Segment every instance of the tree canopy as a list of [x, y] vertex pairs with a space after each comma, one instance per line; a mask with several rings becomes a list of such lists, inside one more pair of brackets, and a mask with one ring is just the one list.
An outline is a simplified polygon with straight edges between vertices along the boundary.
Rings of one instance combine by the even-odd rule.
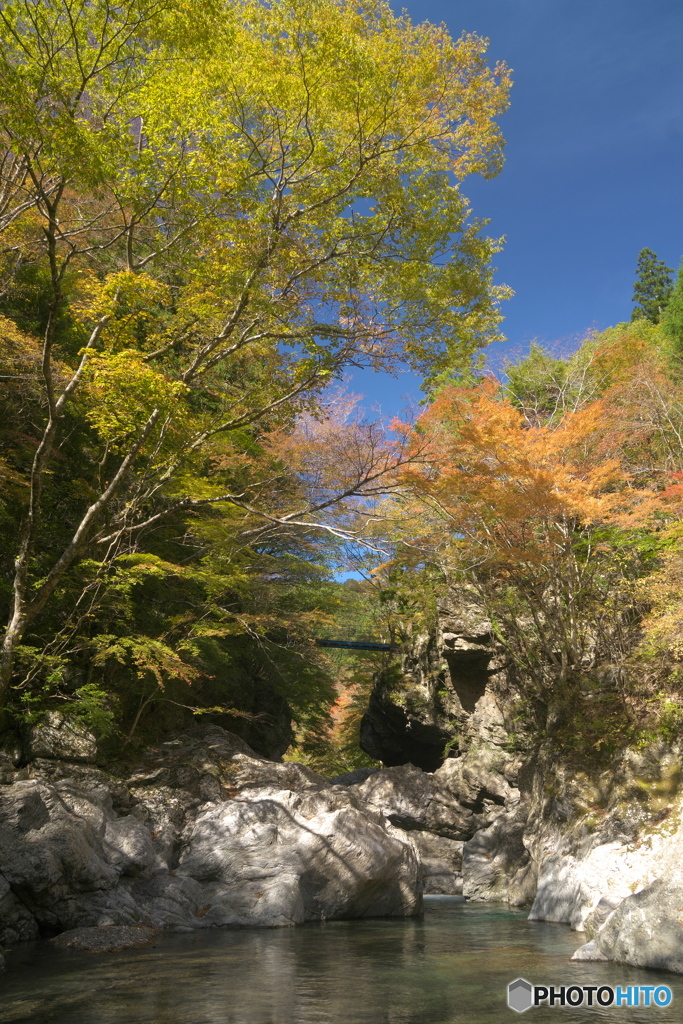
[[[326, 417], [330, 384], [350, 365], [390, 367], [402, 359], [430, 379], [462, 366], [497, 333], [504, 288], [493, 287], [490, 260], [499, 247], [471, 217], [460, 183], [470, 173], [494, 175], [502, 164], [502, 139], [495, 119], [507, 106], [509, 71], [485, 64], [486, 41], [472, 34], [454, 41], [443, 27], [413, 24], [381, 2], [341, 0], [184, 0], [7, 1], [0, 11], [0, 298], [4, 419], [2, 456], [6, 627], [0, 683], [0, 703], [12, 692], [26, 708], [41, 698], [108, 707], [106, 691], [121, 665], [138, 680], [141, 697], [120, 695], [117, 715], [133, 722], [162, 687], [215, 679], [237, 635], [254, 672], [270, 673], [267, 645], [286, 635], [307, 636], [326, 572], [320, 539], [349, 536], [348, 501], [367, 499], [404, 457], [363, 425], [338, 423], [336, 458], [301, 461], [302, 445], [312, 457]], [[315, 705], [318, 667], [302, 670], [300, 654], [287, 650], [274, 676], [287, 677], [296, 704], [293, 664], [311, 685], [299, 707]]]
[[683, 267], [680, 267], [665, 310], [662, 317], [663, 332], [667, 342], [670, 353], [676, 363], [680, 366], [680, 362], [683, 355]]
[[519, 691], [519, 713], [542, 737], [550, 732], [561, 746], [576, 744], [591, 755], [644, 736], [657, 709], [668, 714], [674, 705], [683, 721], [683, 695], [680, 690], [681, 612], [680, 596], [683, 397], [679, 371], [671, 368], [661, 326], [642, 319], [589, 336], [575, 353], [559, 360], [533, 345], [529, 356], [508, 368], [507, 382], [486, 374], [469, 386], [442, 390], [413, 426], [401, 428], [417, 456], [400, 470], [401, 488], [395, 496], [394, 556], [383, 572], [410, 595], [429, 574], [441, 592], [463, 588], [477, 596], [510, 660]]

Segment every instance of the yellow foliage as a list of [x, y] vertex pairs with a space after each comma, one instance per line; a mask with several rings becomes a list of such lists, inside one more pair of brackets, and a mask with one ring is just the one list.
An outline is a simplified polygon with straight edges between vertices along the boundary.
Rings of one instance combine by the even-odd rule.
[[123, 271], [106, 276], [102, 281], [91, 275], [83, 275], [71, 305], [76, 322], [90, 329], [102, 318], [108, 318], [106, 326], [101, 336], [106, 348], [114, 350], [140, 346], [141, 341], [147, 341], [147, 347], [155, 348], [159, 341], [159, 328], [160, 312], [170, 303], [170, 290], [168, 285], [146, 274]]
[[641, 582], [640, 589], [641, 595], [649, 604], [650, 610], [643, 623], [644, 633], [642, 651], [659, 657], [665, 655], [678, 661], [683, 660], [683, 527], [679, 524], [667, 532], [672, 545], [662, 556], [660, 569]]
[[182, 382], [170, 380], [142, 360], [140, 354], [132, 349], [113, 353], [95, 353], [89, 358], [87, 366], [87, 393], [88, 403], [86, 417], [94, 426], [102, 440], [115, 447], [123, 444], [137, 434], [155, 409], [161, 410], [162, 414], [172, 414], [176, 425], [185, 418], [184, 397], [189, 390]]

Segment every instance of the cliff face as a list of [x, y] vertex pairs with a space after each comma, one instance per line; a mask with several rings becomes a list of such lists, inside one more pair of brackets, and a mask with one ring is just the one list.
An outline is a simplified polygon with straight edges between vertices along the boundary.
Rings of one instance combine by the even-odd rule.
[[578, 765], [558, 756], [550, 741], [537, 742], [519, 726], [525, 704], [490, 629], [469, 593], [442, 607], [435, 634], [417, 639], [396, 669], [379, 675], [361, 733], [364, 749], [395, 767], [375, 775], [363, 785], [367, 798], [377, 801], [379, 793], [391, 820], [403, 828], [420, 829], [462, 841], [462, 891], [473, 900], [504, 899], [517, 906], [529, 905], [531, 919], [561, 922], [586, 933], [589, 942], [577, 955], [582, 958], [615, 959], [631, 964], [683, 971], [683, 920], [679, 919], [683, 896], [683, 809], [681, 750], [659, 742], [642, 751], [623, 749], [601, 766]]
[[536, 880], [530, 919], [565, 922], [578, 931], [585, 932], [589, 942], [576, 953], [578, 959], [612, 959], [635, 965], [683, 972], [683, 923], [679, 912], [683, 901], [683, 795], [681, 791], [681, 750], [661, 742], [641, 751], [623, 749], [603, 771], [570, 770], [551, 761], [546, 750], [540, 752], [534, 771], [524, 838]]
[[436, 630], [432, 635], [422, 634], [404, 648], [399, 664], [379, 673], [361, 728], [361, 749], [390, 766], [411, 763], [429, 772], [436, 771], [448, 757], [456, 757], [473, 742], [483, 742], [501, 748], [508, 743], [512, 721], [506, 721], [505, 712], [511, 710], [513, 697], [499, 646], [494, 643], [490, 624], [470, 595], [462, 594], [456, 605], [442, 605]]

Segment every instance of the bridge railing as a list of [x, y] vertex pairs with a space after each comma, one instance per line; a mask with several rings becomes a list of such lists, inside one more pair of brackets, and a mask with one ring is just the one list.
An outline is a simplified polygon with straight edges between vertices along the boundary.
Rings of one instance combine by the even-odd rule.
[[397, 645], [388, 636], [371, 636], [358, 630], [346, 628], [331, 628], [322, 630], [314, 639], [315, 644], [320, 647], [356, 650], [383, 651], [391, 651], [396, 649]]
[[351, 640], [340, 638], [324, 638], [314, 638], [314, 642], [318, 646], [326, 648], [334, 648], [356, 650], [383, 651], [391, 651], [397, 649], [397, 645], [391, 643], [373, 639]]

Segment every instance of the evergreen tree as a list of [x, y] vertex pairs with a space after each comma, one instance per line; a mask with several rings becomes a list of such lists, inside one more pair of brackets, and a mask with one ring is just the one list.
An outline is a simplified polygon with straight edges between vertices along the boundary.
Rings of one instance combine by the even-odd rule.
[[648, 248], [643, 248], [639, 254], [637, 264], [637, 275], [633, 293], [632, 301], [638, 303], [632, 312], [631, 321], [645, 317], [655, 324], [659, 322], [672, 293], [672, 279], [673, 271]]
[[662, 325], [666, 336], [669, 341], [672, 355], [678, 359], [683, 358], [683, 263], [680, 268], [668, 302], [662, 317]]

